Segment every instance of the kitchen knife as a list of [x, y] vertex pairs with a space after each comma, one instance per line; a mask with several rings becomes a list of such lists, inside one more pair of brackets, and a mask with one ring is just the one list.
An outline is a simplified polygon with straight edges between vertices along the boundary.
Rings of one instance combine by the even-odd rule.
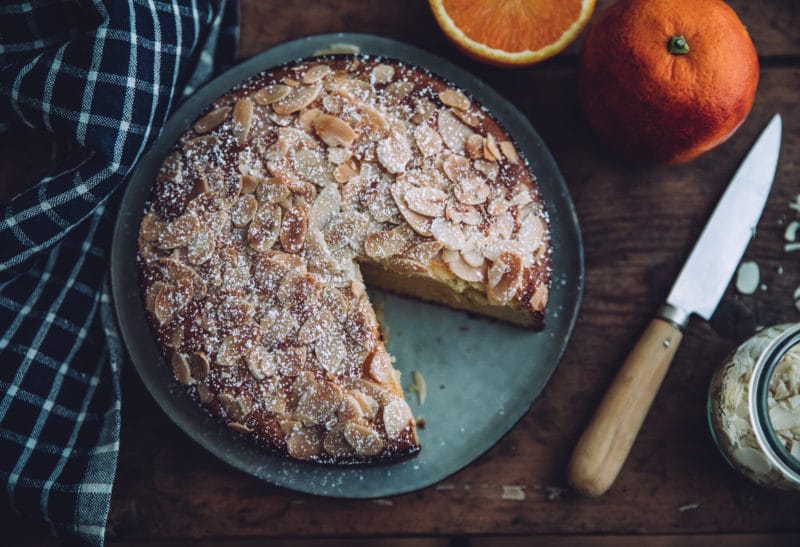
[[732, 179], [680, 273], [669, 295], [626, 359], [574, 450], [568, 469], [569, 482], [574, 489], [586, 495], [599, 496], [610, 488], [628, 455], [682, 338], [682, 329], [686, 327], [692, 313], [709, 320], [727, 287], [739, 262], [753, 235], [770, 191], [778, 162], [781, 138], [781, 116], [776, 114], [761, 134]]

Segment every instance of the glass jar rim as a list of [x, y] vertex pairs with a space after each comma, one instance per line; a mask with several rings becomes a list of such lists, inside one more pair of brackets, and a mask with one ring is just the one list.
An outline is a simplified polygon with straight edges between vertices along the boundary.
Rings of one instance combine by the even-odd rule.
[[770, 418], [768, 402], [770, 381], [776, 367], [787, 352], [800, 343], [800, 323], [789, 327], [777, 336], [761, 353], [753, 368], [748, 391], [748, 407], [754, 423], [753, 432], [759, 445], [775, 466], [786, 476], [796, 482], [800, 483], [800, 461], [790, 453], [778, 436]]

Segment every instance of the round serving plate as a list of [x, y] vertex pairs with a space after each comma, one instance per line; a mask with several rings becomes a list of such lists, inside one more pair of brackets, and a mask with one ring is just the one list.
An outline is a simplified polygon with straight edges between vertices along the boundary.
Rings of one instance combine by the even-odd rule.
[[[132, 360], [144, 384], [167, 415], [196, 442], [228, 464], [275, 485], [317, 495], [356, 498], [384, 497], [413, 491], [435, 483], [465, 467], [494, 445], [523, 417], [543, 389], [562, 356], [576, 320], [583, 287], [583, 254], [577, 216], [566, 185], [550, 152], [523, 114], [479, 79], [447, 61], [406, 44], [376, 36], [346, 33], [314, 36], [281, 44], [235, 67], [198, 90], [174, 113], [157, 142], [139, 163], [128, 184], [115, 227], [111, 265], [114, 302], [122, 334]], [[421, 406], [412, 393], [408, 400], [416, 417], [425, 417], [426, 425], [419, 433], [422, 450], [417, 457], [397, 463], [372, 466], [322, 466], [295, 461], [264, 450], [212, 418], [178, 385], [151, 333], [139, 288], [136, 262], [138, 229], [158, 168], [179, 137], [211, 102], [256, 73], [311, 55], [337, 44], [354, 45], [364, 54], [389, 58], [424, 68], [462, 88], [483, 104], [510, 134], [532, 167], [548, 212], [552, 238], [552, 278], [545, 330], [535, 332], [381, 291], [369, 291], [373, 302], [382, 302], [390, 341], [388, 347], [407, 386], [413, 369], [421, 371], [427, 383], [427, 400]]]

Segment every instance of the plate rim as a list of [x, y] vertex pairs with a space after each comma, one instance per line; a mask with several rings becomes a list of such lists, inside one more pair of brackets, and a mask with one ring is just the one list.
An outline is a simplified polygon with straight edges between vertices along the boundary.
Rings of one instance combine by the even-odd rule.
[[[327, 33], [309, 36], [280, 43], [229, 69], [200, 87], [172, 113], [159, 136], [132, 170], [122, 197], [118, 216], [114, 225], [110, 266], [111, 287], [116, 317], [127, 354], [151, 397], [176, 426], [191, 439], [226, 464], [273, 485], [308, 494], [334, 498], [365, 499], [399, 495], [423, 489], [443, 480], [472, 464], [505, 438], [529, 412], [533, 404], [541, 395], [561, 361], [574, 331], [583, 297], [585, 272], [582, 235], [576, 209], [563, 176], [550, 150], [528, 119], [517, 107], [479, 78], [457, 65], [427, 51], [400, 41], [365, 33]], [[545, 195], [551, 188], [559, 201], [558, 213], [565, 217], [563, 224], [574, 229], [568, 236], [574, 239], [574, 276], [577, 283], [572, 289], [574, 293], [571, 308], [559, 310], [570, 315], [552, 364], [546, 371], [537, 390], [520, 414], [498, 438], [467, 457], [443, 474], [409, 485], [396, 481], [391, 481], [396, 487], [380, 491], [350, 492], [341, 486], [322, 491], [290, 479], [268, 478], [250, 467], [230, 458], [230, 444], [221, 447], [198, 431], [197, 426], [185, 422], [173, 408], [177, 403], [172, 397], [190, 396], [182, 389], [166, 398], [156, 395], [165, 390], [175, 392], [175, 386], [164, 386], [154, 382], [144, 364], [134, 355], [139, 353], [128, 311], [123, 304], [130, 289], [120, 277], [130, 257], [124, 254], [125, 237], [132, 214], [137, 227], [143, 212], [127, 211], [126, 206], [136, 192], [138, 173], [153, 157], [164, 156], [162, 143], [168, 141], [168, 150], [196, 117], [215, 99], [259, 72], [306, 57], [321, 49], [339, 43], [358, 45], [361, 54], [391, 59], [415, 65], [466, 90], [484, 105], [491, 105], [493, 115], [518, 143], [523, 134], [536, 149], [536, 158], [555, 179], [546, 193], [538, 182], [548, 214], [553, 214]], [[229, 442], [234, 439], [240, 448], [266, 452], [265, 458], [276, 456], [248, 439], [242, 439], [204, 412], [198, 412]], [[344, 474], [362, 468], [358, 466], [326, 467], [327, 472]], [[319, 465], [291, 460], [278, 456], [292, 466], [320, 469]], [[506, 122], [511, 118], [522, 135], [508, 129]], [[525, 154], [535, 174], [533, 158]], [[542, 333], [547, 333], [547, 318]], [[141, 300], [137, 282], [136, 295]], [[551, 291], [555, 279], [551, 274]], [[161, 361], [166, 368], [166, 360], [162, 357]]]

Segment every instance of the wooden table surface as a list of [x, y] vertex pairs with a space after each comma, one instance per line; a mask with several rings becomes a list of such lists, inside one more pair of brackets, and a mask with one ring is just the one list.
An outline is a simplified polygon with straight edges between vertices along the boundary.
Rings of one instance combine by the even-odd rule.
[[[528, 545], [527, 536], [537, 536], [544, 545], [642, 545], [645, 537], [651, 545], [698, 545], [713, 541], [733, 545], [800, 545], [799, 495], [763, 490], [736, 475], [725, 463], [711, 440], [706, 420], [706, 393], [711, 373], [741, 335], [743, 321], [730, 322], [731, 313], [717, 313], [716, 328], [694, 319], [627, 463], [613, 488], [600, 499], [585, 499], [566, 489], [565, 467], [572, 448], [631, 345], [668, 292], [674, 278], [735, 169], [762, 128], [776, 112], [782, 113], [784, 126], [782, 153], [774, 186], [754, 240], [744, 258], [759, 262], [764, 287], [751, 296], [740, 296], [730, 288], [721, 307], [762, 325], [800, 320], [791, 295], [800, 283], [800, 252], [784, 252], [784, 225], [800, 215], [788, 207], [800, 190], [800, 3], [790, 0], [730, 1], [750, 31], [761, 58], [761, 78], [754, 108], [748, 119], [729, 141], [690, 164], [678, 166], [636, 165], [609, 155], [590, 132], [578, 108], [575, 91], [578, 43], [556, 58], [535, 67], [515, 70], [491, 68], [466, 60], [442, 37], [424, 1], [381, 1], [337, 0], [302, 2], [244, 0], [240, 55], [244, 59], [285, 40], [321, 32], [356, 31], [396, 38], [443, 56], [476, 74], [519, 107], [548, 144], [563, 173], [577, 207], [584, 239], [586, 277], [580, 317], [564, 358], [542, 396], [509, 435], [476, 462], [437, 485], [418, 492], [382, 500], [344, 501], [303, 495], [265, 484], [218, 461], [183, 434], [157, 407], [130, 366], [123, 372], [123, 423], [118, 475], [114, 490], [108, 531], [109, 541], [138, 545], [170, 540], [182, 543], [205, 537], [204, 545], [251, 545], [265, 538], [281, 539], [277, 545], [325, 545], [372, 545], [380, 535], [384, 545]], [[6, 196], [20, 180], [29, 181], [48, 151], [39, 137], [16, 135], [0, 140], [0, 186]], [[20, 524], [11, 526], [12, 537], [34, 544], [46, 533]], [[502, 499], [503, 485], [520, 485], [525, 500]], [[598, 1], [598, 12], [613, 2]]]

